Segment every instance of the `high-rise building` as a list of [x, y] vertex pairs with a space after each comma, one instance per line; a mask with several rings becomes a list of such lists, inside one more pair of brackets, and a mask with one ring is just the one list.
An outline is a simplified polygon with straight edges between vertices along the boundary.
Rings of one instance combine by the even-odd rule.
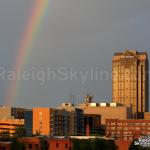
[[112, 64], [112, 92], [113, 102], [119, 103], [128, 106], [132, 107], [133, 117], [137, 119], [138, 115], [148, 111], [148, 62], [148, 56], [146, 52], [138, 52], [135, 50], [126, 50], [123, 52], [115, 53], [113, 57]]

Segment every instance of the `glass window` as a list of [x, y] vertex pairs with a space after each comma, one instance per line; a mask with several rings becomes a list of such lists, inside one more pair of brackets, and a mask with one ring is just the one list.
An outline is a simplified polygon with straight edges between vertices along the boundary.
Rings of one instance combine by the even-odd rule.
[[59, 146], [59, 144], [57, 142], [56, 145], [57, 149]]
[[65, 148], [68, 148], [68, 143], [66, 143], [65, 146]]
[[29, 144], [29, 149], [32, 149], [32, 144]]
[[38, 144], [35, 144], [35, 150], [38, 150]]

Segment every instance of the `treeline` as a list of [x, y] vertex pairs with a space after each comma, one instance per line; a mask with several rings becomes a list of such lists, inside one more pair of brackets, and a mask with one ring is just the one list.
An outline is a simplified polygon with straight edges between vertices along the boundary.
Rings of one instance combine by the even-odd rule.
[[73, 144], [73, 146], [72, 150], [117, 150], [117, 146], [115, 144], [113, 140], [98, 139], [98, 138], [96, 139], [81, 139], [83, 140], [79, 139], [74, 139], [72, 140]]

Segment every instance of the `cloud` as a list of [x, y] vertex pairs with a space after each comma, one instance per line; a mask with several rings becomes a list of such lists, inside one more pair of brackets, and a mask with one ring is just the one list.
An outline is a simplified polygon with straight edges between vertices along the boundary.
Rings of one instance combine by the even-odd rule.
[[[46, 69], [44, 68], [51, 67], [55, 69], [61, 66], [66, 67], [74, 67], [82, 70], [97, 66], [111, 73], [111, 58], [114, 52], [114, 48], [122, 49], [123, 48], [135, 48], [138, 50], [149, 49], [149, 41], [150, 37], [149, 33], [150, 29], [150, 8], [149, 10], [150, 0], [92, 0], [49, 0], [49, 5], [44, 18], [40, 25], [39, 32], [29, 56], [29, 60], [26, 69], [30, 69], [33, 67]], [[41, 99], [47, 99], [43, 101], [43, 105], [53, 105], [55, 101], [59, 102], [59, 97], [64, 97], [70, 94], [71, 91], [75, 91], [75, 95], [81, 95], [86, 92], [94, 92], [96, 99], [111, 99], [111, 80], [108, 81], [90, 82], [84, 86], [78, 81], [54, 82], [50, 82], [44, 87], [39, 86], [38, 82], [32, 81], [28, 82], [20, 81], [20, 91], [18, 95], [16, 103], [27, 106], [41, 101]], [[31, 9], [36, 1], [26, 0], [7, 0], [3, 1], [0, 1], [0, 23], [1, 21], [0, 30], [0, 52], [1, 56], [0, 63], [5, 65], [7, 67], [14, 63], [14, 59], [16, 56], [20, 40], [30, 16]], [[50, 98], [52, 101], [48, 102]], [[4, 94], [0, 92], [2, 96]]]

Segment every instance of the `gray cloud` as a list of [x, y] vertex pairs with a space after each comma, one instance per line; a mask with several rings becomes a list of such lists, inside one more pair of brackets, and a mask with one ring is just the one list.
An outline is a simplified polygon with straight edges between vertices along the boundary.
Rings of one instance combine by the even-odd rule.
[[[49, 67], [56, 70], [60, 67], [72, 67], [76, 69], [85, 70], [92, 68], [98, 67], [110, 73], [111, 73], [111, 59], [116, 47], [117, 49], [130, 48], [134, 48], [138, 50], [149, 50], [150, 28], [150, 0], [125, 0], [80, 0], [49, 0], [50, 2], [44, 18], [40, 25], [38, 35], [29, 56], [29, 59], [25, 68], [23, 69], [32, 70], [34, 67], [36, 71], [40, 69], [45, 69]], [[44, 106], [54, 106], [62, 101], [66, 100], [70, 93], [75, 94], [78, 99], [77, 101], [81, 101], [84, 94], [89, 93], [94, 94], [97, 101], [111, 100], [111, 79], [107, 80], [97, 81], [90, 81], [83, 85], [80, 80], [78, 81], [49, 81], [45, 86], [41, 86], [38, 81], [20, 81], [20, 91], [17, 97], [16, 104], [14, 105], [33, 106], [38, 104]], [[22, 34], [25, 28], [28, 18], [29, 18], [31, 9], [35, 1], [27, 0], [7, 0], [3, 1], [0, 1], [0, 52], [1, 56], [0, 63], [10, 69], [17, 54], [17, 48]], [[3, 84], [6, 91], [9, 84], [4, 82]], [[4, 92], [0, 92], [1, 96], [4, 97]]]

